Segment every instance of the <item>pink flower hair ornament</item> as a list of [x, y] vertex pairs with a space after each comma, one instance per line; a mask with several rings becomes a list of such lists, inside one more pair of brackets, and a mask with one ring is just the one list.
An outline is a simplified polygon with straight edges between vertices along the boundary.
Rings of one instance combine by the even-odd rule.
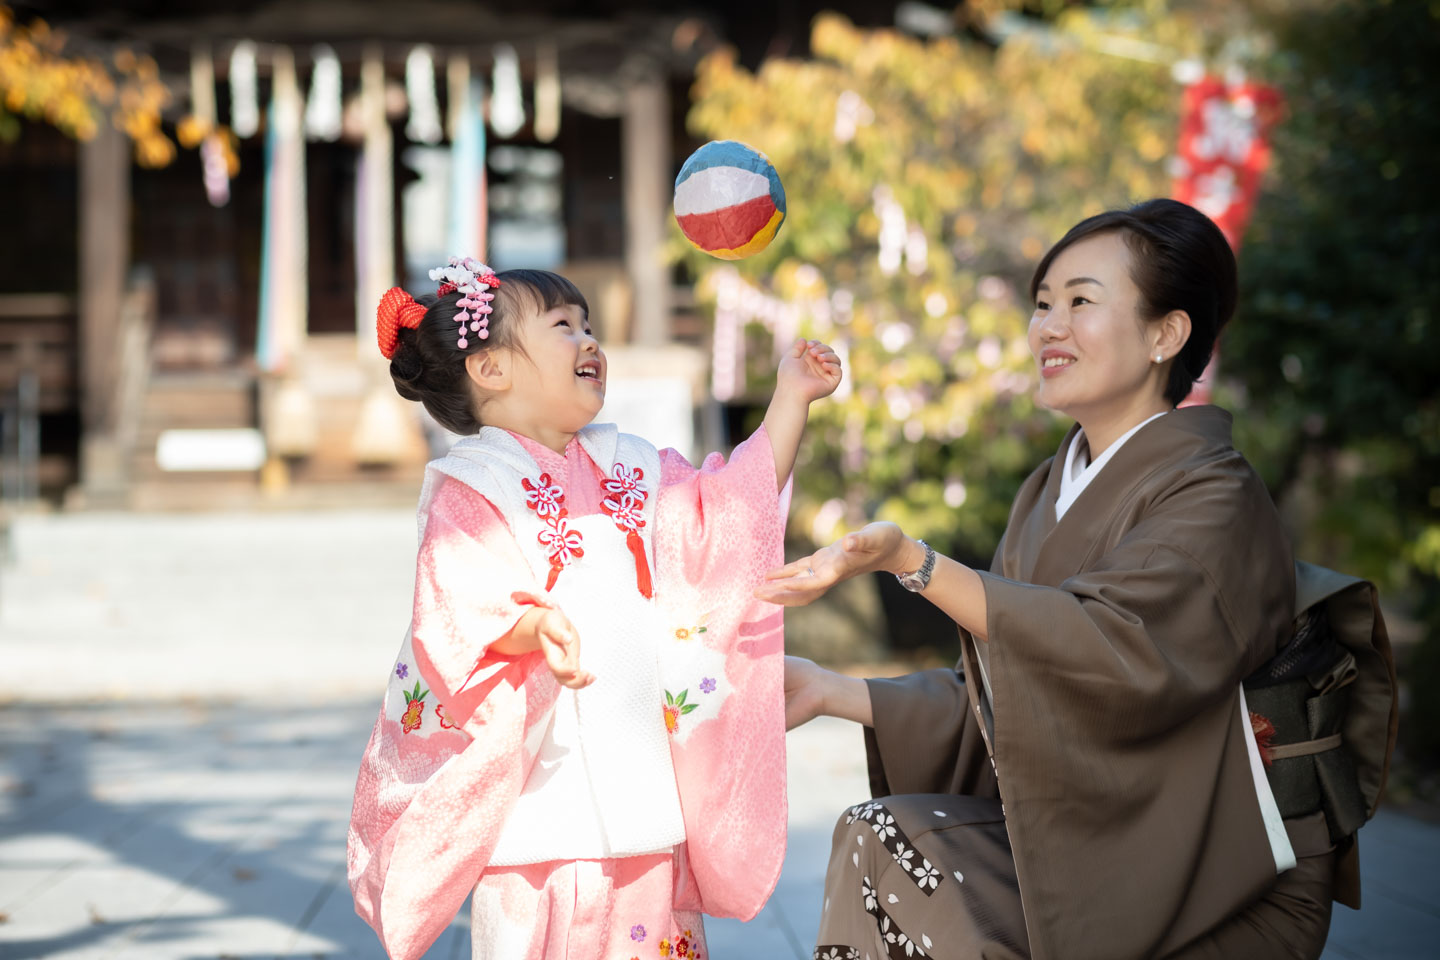
[[489, 316], [492, 312], [493, 290], [501, 284], [490, 267], [470, 257], [460, 258], [451, 256], [446, 267], [435, 268], [429, 271], [429, 279], [441, 282], [436, 294], [440, 296], [457, 291], [462, 295], [457, 304], [459, 310], [454, 318], [459, 325], [457, 348], [464, 350], [469, 346], [468, 335], [473, 332], [480, 340], [488, 339]]

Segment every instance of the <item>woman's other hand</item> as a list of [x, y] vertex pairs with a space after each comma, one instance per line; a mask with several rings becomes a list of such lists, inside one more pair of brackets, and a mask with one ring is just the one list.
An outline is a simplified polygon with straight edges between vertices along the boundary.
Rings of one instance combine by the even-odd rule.
[[786, 656], [784, 666], [784, 684], [786, 727], [787, 731], [821, 716], [832, 716], [853, 721], [868, 726], [874, 724], [868, 685], [863, 680], [847, 676], [824, 668], [805, 658]]
[[821, 715], [824, 707], [824, 684], [826, 671], [809, 659], [787, 655], [784, 659], [784, 686], [786, 730], [791, 730]]
[[831, 586], [862, 573], [884, 570], [906, 572], [919, 566], [918, 560], [913, 567], [905, 567], [911, 547], [918, 548], [894, 523], [874, 522], [812, 554], [769, 572], [753, 594], [759, 599], [786, 606], [807, 605], [822, 596]]
[[594, 682], [594, 675], [580, 667], [580, 641], [577, 630], [565, 614], [558, 609], [548, 608], [540, 611], [534, 628], [540, 651], [555, 678], [562, 686], [578, 690]]

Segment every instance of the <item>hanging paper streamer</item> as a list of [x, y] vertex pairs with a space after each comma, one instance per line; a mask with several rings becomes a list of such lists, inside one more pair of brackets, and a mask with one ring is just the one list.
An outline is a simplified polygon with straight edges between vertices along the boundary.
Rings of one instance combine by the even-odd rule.
[[[806, 322], [818, 335], [833, 338], [836, 327], [849, 325], [853, 309], [853, 294], [843, 288], [826, 295], [788, 299], [777, 297], [754, 285], [732, 267], [724, 266], [710, 272], [704, 282], [713, 289], [715, 300], [715, 322], [712, 346], [711, 391], [717, 400], [724, 402], [742, 394], [747, 385], [745, 327], [757, 323], [770, 333], [774, 354], [778, 357], [792, 344]], [[813, 271], [818, 284], [819, 270], [807, 264], [799, 266], [798, 271]], [[831, 343], [841, 343], [843, 338], [834, 338]], [[843, 383], [841, 390], [849, 390]]]
[[561, 90], [556, 49], [552, 43], [543, 43], [537, 51], [535, 89], [535, 117], [534, 130], [537, 141], [547, 143], [553, 141], [559, 133], [561, 108]]
[[458, 139], [463, 118], [467, 108], [471, 75], [470, 59], [464, 54], [454, 54], [449, 57], [446, 70], [447, 90], [446, 135], [453, 142]]
[[229, 78], [231, 93], [231, 128], [238, 137], [247, 138], [255, 134], [259, 126], [259, 110], [257, 97], [256, 50], [254, 43], [243, 41], [236, 45], [230, 57]]
[[305, 130], [309, 139], [333, 142], [340, 137], [342, 130], [342, 94], [341, 65], [333, 49], [326, 45], [316, 45], [312, 52], [314, 63], [310, 91], [305, 111]]
[[306, 332], [307, 298], [307, 255], [303, 105], [292, 53], [288, 48], [280, 48], [273, 57], [272, 96], [266, 134], [265, 204], [262, 237], [260, 307], [257, 337], [257, 361], [262, 369], [271, 372], [285, 368], [298, 352]]
[[208, 201], [214, 207], [224, 207], [230, 198], [229, 185], [230, 177], [228, 161], [224, 144], [220, 135], [215, 132], [204, 137], [200, 145], [200, 153], [202, 164], [202, 178]]
[[191, 88], [191, 114], [195, 121], [201, 135], [207, 134], [215, 128], [217, 121], [215, 93], [214, 65], [209, 49], [197, 44], [192, 51], [190, 76]]
[[508, 138], [518, 132], [524, 124], [525, 116], [518, 56], [513, 46], [501, 43], [494, 48], [493, 87], [490, 122], [495, 133], [502, 138]]
[[413, 141], [429, 144], [437, 143], [442, 137], [435, 83], [433, 56], [430, 47], [422, 45], [413, 48], [407, 57], [406, 66], [406, 90], [410, 113], [405, 135]]
[[361, 72], [360, 111], [365, 136], [357, 173], [356, 259], [356, 314], [357, 348], [361, 357], [368, 359], [377, 356], [375, 349], [376, 305], [386, 290], [394, 284], [395, 255], [394, 238], [393, 144], [385, 106], [385, 75], [383, 55], [380, 49], [372, 46], [365, 49]]
[[717, 258], [731, 260], [745, 258], [768, 247], [786, 216], [786, 196], [777, 173], [766, 157], [753, 148], [733, 140], [707, 142], [687, 159], [675, 181], [674, 215], [687, 239], [697, 248]]
[[461, 77], [458, 71], [451, 71], [451, 89], [452, 121], [455, 127], [452, 137], [451, 158], [451, 203], [447, 205], [447, 249], [473, 251], [475, 257], [483, 262], [486, 258], [488, 213], [486, 158], [486, 135], [483, 114], [485, 89], [483, 81], [478, 78], [468, 79], [468, 63], [464, 75], [467, 84], [457, 87]]

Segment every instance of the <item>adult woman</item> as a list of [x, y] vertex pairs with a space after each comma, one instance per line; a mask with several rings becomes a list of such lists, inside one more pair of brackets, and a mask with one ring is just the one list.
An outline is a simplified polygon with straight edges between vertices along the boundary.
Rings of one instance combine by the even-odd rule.
[[[772, 574], [758, 595], [785, 604], [808, 603], [838, 581], [862, 572], [891, 570], [946, 612], [962, 629], [958, 667], [869, 682], [847, 678], [794, 658], [787, 660], [787, 721], [792, 726], [824, 713], [864, 723], [875, 802], [851, 808], [837, 826], [817, 955], [1054, 958], [1319, 956], [1327, 930], [1339, 859], [1321, 810], [1283, 821], [1264, 771], [1241, 685], [1289, 640], [1296, 597], [1295, 566], [1277, 514], [1261, 482], [1230, 442], [1230, 415], [1214, 407], [1174, 408], [1202, 372], [1237, 299], [1234, 256], [1214, 223], [1183, 203], [1156, 200], [1082, 221], [1041, 260], [1031, 284], [1036, 307], [1027, 336], [1041, 376], [1038, 400], [1078, 421], [1053, 457], [1022, 485], [990, 574], [935, 554], [891, 524], [874, 524]], [[1366, 762], [1389, 748], [1370, 743]]]

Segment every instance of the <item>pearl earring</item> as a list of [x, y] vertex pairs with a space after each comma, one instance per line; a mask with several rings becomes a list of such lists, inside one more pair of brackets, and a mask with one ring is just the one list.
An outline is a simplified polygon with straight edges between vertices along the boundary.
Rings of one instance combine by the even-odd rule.
[[1163, 362], [1163, 356], [1160, 354], [1156, 354], [1155, 361], [1157, 364]]

